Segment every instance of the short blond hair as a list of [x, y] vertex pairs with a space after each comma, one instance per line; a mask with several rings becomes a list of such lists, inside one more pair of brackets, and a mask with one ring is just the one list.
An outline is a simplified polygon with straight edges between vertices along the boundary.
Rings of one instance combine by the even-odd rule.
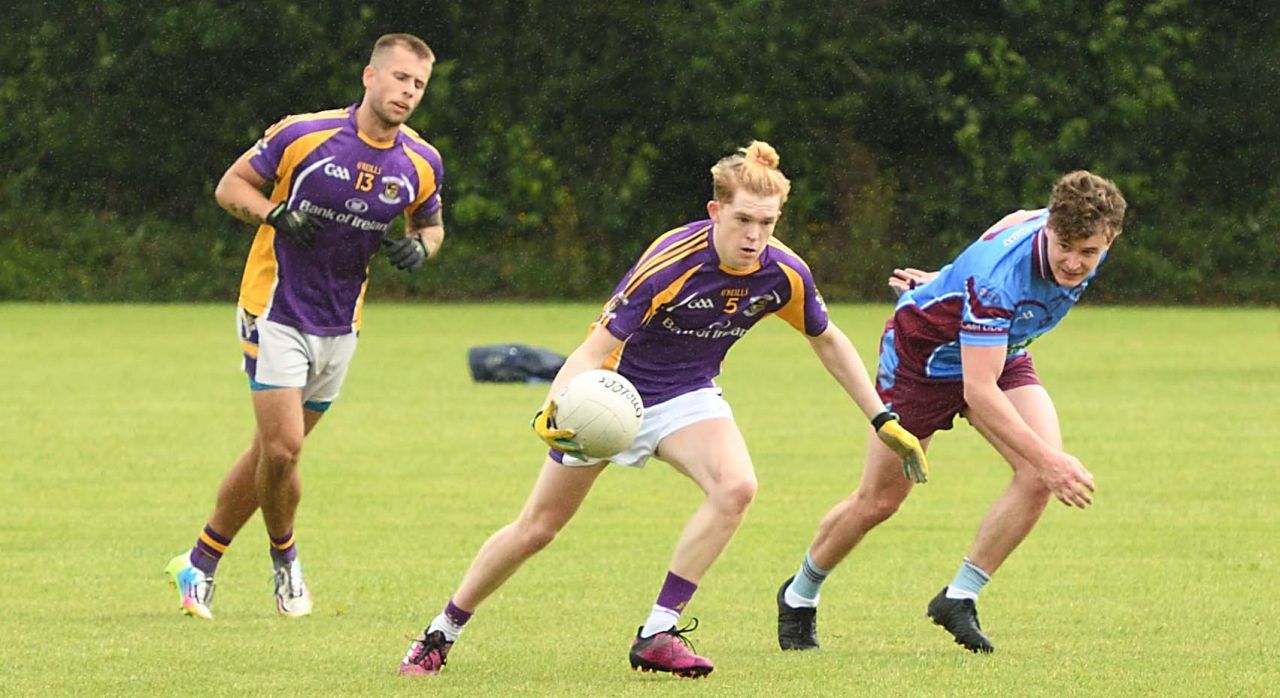
[[1065, 175], [1055, 183], [1050, 197], [1048, 226], [1062, 239], [1069, 242], [1086, 239], [1100, 232], [1104, 233], [1109, 244], [1122, 232], [1127, 204], [1116, 183], [1085, 170], [1078, 170]]
[[790, 182], [778, 169], [780, 158], [776, 150], [766, 142], [754, 140], [745, 148], [740, 148], [736, 154], [722, 158], [712, 167], [714, 199], [722, 203], [729, 203], [738, 189], [743, 188], [752, 193], [761, 196], [781, 195], [781, 201], [785, 202], [789, 194]]
[[397, 46], [404, 47], [429, 63], [434, 64], [435, 60], [434, 53], [425, 41], [413, 35], [405, 33], [392, 33], [383, 35], [376, 41], [370, 57], [369, 63], [373, 65], [379, 56]]

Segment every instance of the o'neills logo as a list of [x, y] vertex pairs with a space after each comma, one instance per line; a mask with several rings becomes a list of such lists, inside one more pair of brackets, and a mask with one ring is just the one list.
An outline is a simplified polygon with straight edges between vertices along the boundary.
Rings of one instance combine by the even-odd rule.
[[596, 380], [606, 389], [616, 394], [620, 394], [631, 405], [635, 412], [637, 418], [643, 417], [644, 408], [643, 403], [639, 395], [628, 385], [622, 381], [610, 376], [601, 376]]

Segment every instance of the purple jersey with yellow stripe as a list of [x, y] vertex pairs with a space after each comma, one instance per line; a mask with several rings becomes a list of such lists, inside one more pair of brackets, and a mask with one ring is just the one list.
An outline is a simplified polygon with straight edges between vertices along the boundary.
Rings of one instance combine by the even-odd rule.
[[314, 335], [334, 336], [358, 331], [369, 263], [394, 219], [403, 213], [423, 221], [441, 209], [440, 189], [444, 171], [439, 153], [414, 131], [403, 124], [391, 140], [378, 142], [356, 128], [356, 105], [345, 108], [287, 117], [271, 127], [245, 157], [256, 172], [274, 185], [269, 199], [310, 214], [323, 223], [311, 249], [305, 249], [280, 236], [268, 225], [259, 226], [244, 270], [238, 303], [249, 312]]
[[739, 272], [722, 266], [712, 241], [713, 225], [709, 219], [684, 224], [657, 239], [619, 283], [597, 323], [624, 343], [605, 364], [631, 380], [649, 407], [690, 391], [711, 386], [730, 347], [762, 318], [775, 313], [810, 337], [822, 334], [829, 324], [827, 310], [806, 263], [777, 239], [770, 240], [754, 269]]

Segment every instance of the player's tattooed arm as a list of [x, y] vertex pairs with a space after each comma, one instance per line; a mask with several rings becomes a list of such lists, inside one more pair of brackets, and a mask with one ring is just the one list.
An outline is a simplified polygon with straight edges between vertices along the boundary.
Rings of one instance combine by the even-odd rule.
[[261, 192], [266, 182], [252, 167], [246, 158], [240, 158], [223, 175], [215, 190], [215, 197], [220, 206], [237, 219], [251, 223], [262, 224], [275, 205]]
[[265, 218], [255, 213], [246, 206], [242, 204], [232, 202], [225, 209], [238, 219], [246, 222], [260, 224], [265, 222]]
[[408, 235], [418, 237], [422, 242], [426, 250], [428, 258], [435, 256], [444, 238], [444, 232], [442, 210], [437, 210], [421, 220], [410, 216], [407, 221]]

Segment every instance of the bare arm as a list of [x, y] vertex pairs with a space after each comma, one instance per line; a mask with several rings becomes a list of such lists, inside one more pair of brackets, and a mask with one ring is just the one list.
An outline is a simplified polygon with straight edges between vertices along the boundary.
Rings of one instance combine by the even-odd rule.
[[573, 351], [558, 372], [548, 391], [548, 399], [558, 395], [572, 378], [585, 371], [601, 368], [610, 355], [622, 345], [622, 341], [613, 336], [606, 328], [597, 326], [578, 348]]
[[998, 386], [997, 381], [1003, 370], [1007, 351], [1004, 346], [992, 347], [977, 347], [961, 344], [961, 351], [964, 386], [964, 396], [969, 409], [982, 415], [993, 431], [1025, 459], [1034, 463], [1041, 463], [1051, 456], [1056, 450], [1043, 441], [1027, 424]]
[[[887, 411], [876, 391], [853, 344], [840, 329], [832, 322], [820, 336], [810, 338], [810, 344], [824, 366], [857, 404], [869, 421]], [[918, 439], [899, 425], [896, 415], [886, 414], [879, 423], [873, 423], [876, 436], [902, 459], [904, 476], [915, 482], [922, 483], [927, 481], [929, 469], [924, 450]]]
[[253, 168], [246, 157], [241, 157], [224, 173], [215, 190], [215, 198], [219, 205], [236, 218], [246, 222], [258, 224], [265, 222], [267, 216], [276, 205], [261, 192], [266, 182]]
[[420, 221], [412, 217], [407, 218], [406, 233], [409, 237], [418, 237], [425, 247], [428, 259], [436, 255], [443, 241], [445, 234], [442, 219], [442, 211], [438, 210], [425, 219]]
[[1095, 490], [1092, 477], [1077, 458], [1046, 443], [1025, 421], [997, 384], [1006, 356], [1006, 347], [974, 347], [962, 344], [961, 349], [965, 400], [969, 409], [1001, 440], [1023, 458], [1034, 465], [1042, 482], [1064, 504], [1085, 508], [1093, 501], [1090, 493]]
[[818, 336], [809, 338], [811, 347], [827, 370], [845, 390], [858, 406], [869, 420], [886, 409], [878, 396], [856, 349], [849, 339], [834, 323], [830, 323], [825, 331]]

